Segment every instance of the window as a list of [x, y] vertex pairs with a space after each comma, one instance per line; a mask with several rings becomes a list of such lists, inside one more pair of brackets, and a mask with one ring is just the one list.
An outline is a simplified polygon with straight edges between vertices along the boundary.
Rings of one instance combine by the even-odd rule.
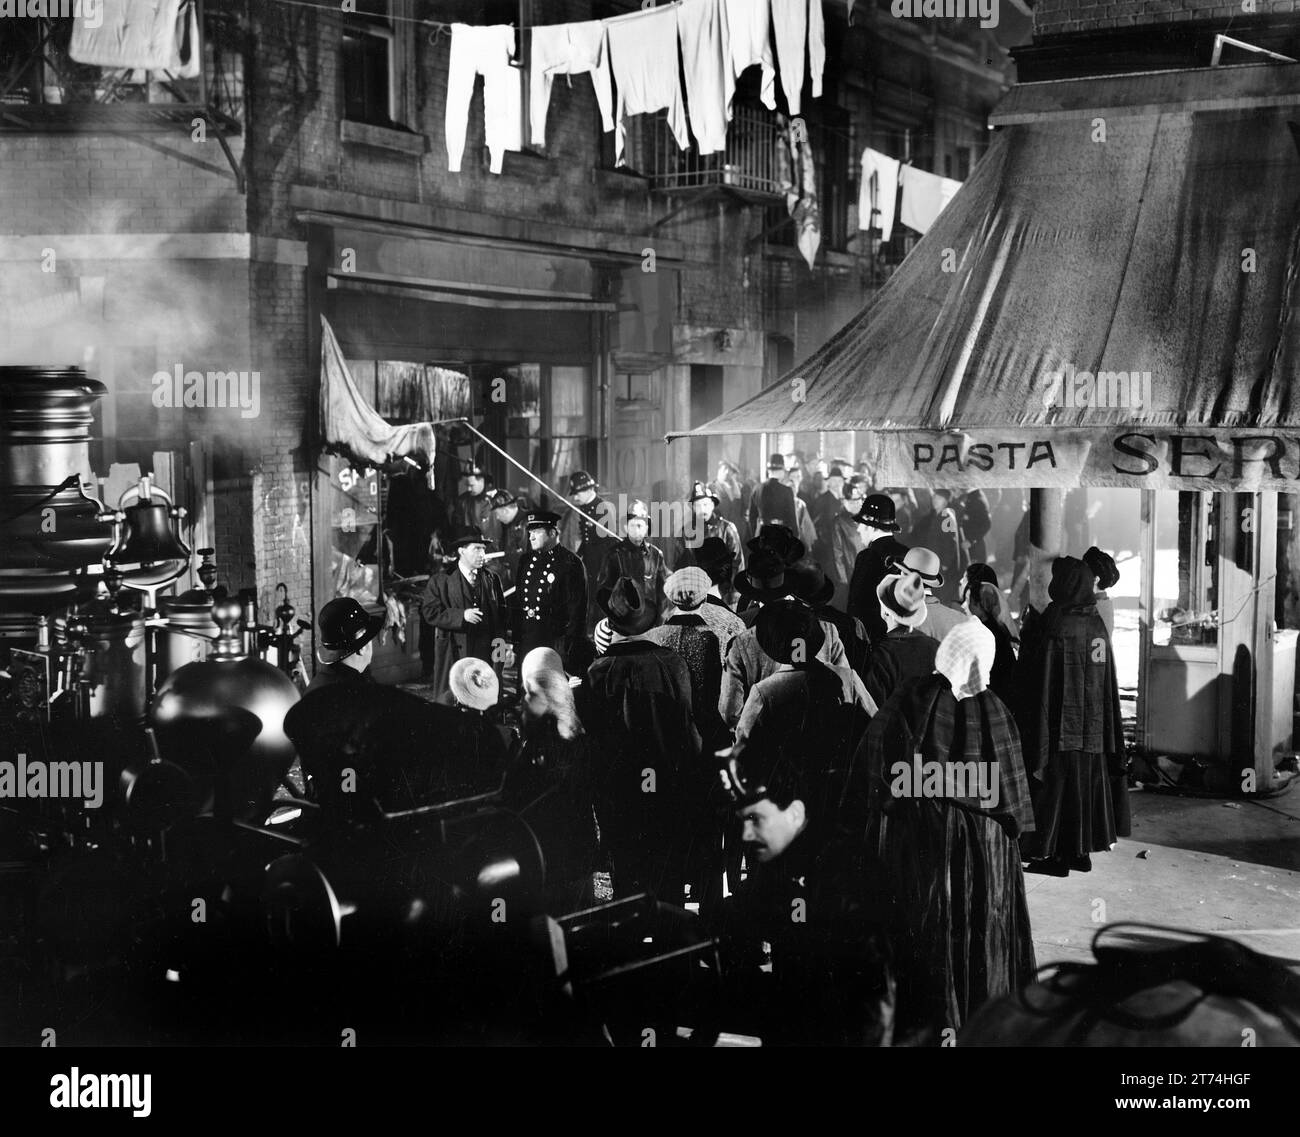
[[415, 98], [414, 87], [415, 22], [413, 0], [358, 0], [356, 12], [347, 14], [341, 47], [343, 82], [343, 117], [349, 121], [396, 129], [410, 129]]

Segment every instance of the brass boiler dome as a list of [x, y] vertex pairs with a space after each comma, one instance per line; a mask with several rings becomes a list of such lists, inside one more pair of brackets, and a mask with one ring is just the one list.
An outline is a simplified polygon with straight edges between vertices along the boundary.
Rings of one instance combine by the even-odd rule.
[[86, 574], [85, 569], [100, 564], [114, 536], [101, 503], [86, 495], [82, 485], [94, 485], [89, 452], [92, 435], [94, 405], [108, 390], [77, 367], [0, 366], [0, 637], [34, 638], [37, 616], [48, 615], [93, 597], [99, 577]]
[[[150, 713], [164, 758], [184, 768], [198, 784], [201, 798], [214, 799], [218, 813], [227, 801], [236, 819], [260, 822], [267, 816], [275, 789], [289, 771], [297, 752], [283, 729], [286, 713], [301, 698], [296, 686], [280, 669], [244, 653], [240, 625], [242, 610], [237, 600], [225, 599], [213, 606], [213, 619], [222, 630], [207, 660], [185, 664], [168, 676], [157, 691]], [[223, 723], [232, 708], [252, 714], [261, 726], [248, 748], [223, 739]]]

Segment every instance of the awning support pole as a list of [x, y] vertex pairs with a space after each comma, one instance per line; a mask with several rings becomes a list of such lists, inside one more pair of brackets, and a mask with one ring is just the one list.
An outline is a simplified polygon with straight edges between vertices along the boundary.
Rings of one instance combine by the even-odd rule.
[[1029, 533], [1030, 555], [1029, 578], [1029, 605], [1042, 614], [1050, 601], [1048, 592], [1051, 576], [1051, 561], [1061, 553], [1063, 529], [1065, 491], [1060, 489], [1035, 489], [1030, 490], [1030, 524]]

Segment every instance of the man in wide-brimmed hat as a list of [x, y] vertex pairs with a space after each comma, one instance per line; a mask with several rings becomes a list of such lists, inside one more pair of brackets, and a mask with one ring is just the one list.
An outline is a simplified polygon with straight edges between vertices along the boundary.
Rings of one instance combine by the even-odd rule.
[[516, 655], [521, 658], [536, 647], [551, 647], [559, 653], [567, 668], [576, 666], [590, 650], [585, 648], [588, 583], [582, 560], [558, 542], [559, 518], [554, 512], [538, 510], [528, 514], [525, 522], [530, 548], [521, 560], [513, 607], [516, 615]]
[[912, 543], [933, 550], [937, 557], [941, 568], [941, 584], [934, 586], [940, 601], [957, 603], [960, 580], [968, 561], [963, 532], [957, 512], [952, 506], [954, 495], [951, 489], [934, 487], [931, 491], [931, 510], [916, 521], [912, 533]]
[[682, 656], [641, 636], [657, 623], [658, 613], [632, 577], [622, 577], [598, 592], [598, 602], [612, 631], [614, 643], [589, 666], [585, 688], [589, 706], [583, 722], [595, 739], [605, 775], [596, 810], [602, 841], [612, 860], [612, 883], [616, 899], [649, 889], [663, 902], [682, 904], [690, 835], [698, 829], [704, 776], [698, 757], [701, 743], [693, 721], [690, 675]]
[[450, 543], [457, 556], [457, 563], [449, 572], [431, 574], [421, 601], [421, 614], [425, 624], [435, 629], [435, 650], [432, 682], [435, 700], [450, 696], [450, 670], [458, 660], [473, 657], [494, 668], [501, 668], [505, 655], [501, 649], [507, 629], [503, 591], [500, 580], [487, 565], [486, 557], [488, 540], [477, 527], [464, 527], [455, 534]]
[[913, 577], [925, 591], [925, 604], [926, 618], [920, 627], [921, 632], [941, 642], [949, 630], [966, 619], [967, 614], [958, 607], [942, 602], [936, 593], [946, 587], [946, 580], [938, 556], [930, 549], [918, 546], [907, 551], [902, 558], [891, 563], [890, 570], [906, 577]]
[[630, 503], [625, 521], [625, 536], [608, 548], [597, 581], [597, 589], [609, 589], [621, 577], [631, 579], [642, 591], [649, 605], [659, 612], [664, 608], [663, 584], [668, 575], [664, 553], [648, 540], [650, 525], [650, 509], [645, 501], [635, 500]]
[[[759, 605], [785, 600], [796, 600], [807, 605], [810, 600], [823, 605], [830, 594], [824, 576], [815, 566], [796, 560], [788, 564], [779, 555], [763, 545], [760, 538], [750, 544], [752, 553], [748, 569], [738, 579], [737, 586], [745, 597]], [[724, 720], [731, 726], [737, 722], [749, 692], [755, 684], [775, 671], [777, 663], [762, 650], [753, 626], [761, 615], [762, 607], [750, 607], [742, 616], [751, 625], [733, 637], [724, 662], [721, 709]], [[823, 663], [852, 675], [852, 666], [838, 630], [832, 622], [821, 619], [824, 640], [817, 654]], [[802, 551], [801, 541], [792, 543]]]
[[838, 609], [847, 613], [849, 609], [850, 586], [858, 555], [865, 546], [855, 519], [862, 505], [865, 493], [865, 482], [856, 476], [846, 480], [833, 515], [825, 527], [824, 546], [819, 562], [834, 585], [833, 603]]
[[596, 480], [588, 471], [580, 470], [569, 475], [567, 489], [573, 508], [565, 509], [559, 532], [560, 544], [578, 556], [584, 568], [588, 585], [588, 606], [586, 614], [586, 632], [589, 636], [600, 613], [595, 604], [595, 593], [601, 570], [608, 551], [617, 541], [617, 510], [613, 503], [602, 497]]
[[864, 684], [876, 705], [883, 706], [896, 689], [907, 679], [930, 674], [940, 641], [921, 633], [927, 617], [925, 588], [916, 573], [895, 574], [886, 577], [877, 588], [877, 602], [889, 631], [884, 639], [874, 645]]
[[336, 684], [348, 685], [374, 682], [368, 671], [373, 652], [372, 641], [384, 625], [384, 613], [370, 614], [353, 598], [335, 598], [322, 607], [317, 620], [317, 655], [320, 665], [306, 690], [313, 691]]
[[856, 557], [848, 592], [848, 614], [861, 620], [872, 642], [879, 642], [887, 634], [876, 593], [879, 584], [890, 571], [890, 562], [905, 555], [908, 548], [895, 537], [900, 528], [893, 499], [883, 494], [871, 494], [866, 497], [854, 518], [863, 547]]

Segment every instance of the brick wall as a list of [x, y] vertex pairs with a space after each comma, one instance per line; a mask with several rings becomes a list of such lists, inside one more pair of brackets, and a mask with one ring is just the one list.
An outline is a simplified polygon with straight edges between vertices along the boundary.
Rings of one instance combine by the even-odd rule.
[[1300, 0], [1168, 0], [1039, 0], [1034, 10], [1035, 37], [1059, 34], [1184, 21], [1238, 21], [1267, 13], [1286, 14], [1300, 12]]

